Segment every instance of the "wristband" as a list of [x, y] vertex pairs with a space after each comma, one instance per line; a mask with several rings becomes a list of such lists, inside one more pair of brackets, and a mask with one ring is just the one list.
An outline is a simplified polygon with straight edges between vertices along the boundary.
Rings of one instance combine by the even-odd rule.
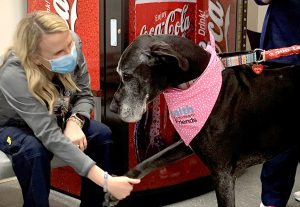
[[107, 192], [107, 188], [108, 178], [109, 175], [108, 172], [105, 171], [104, 174], [104, 178], [103, 191], [106, 192]]

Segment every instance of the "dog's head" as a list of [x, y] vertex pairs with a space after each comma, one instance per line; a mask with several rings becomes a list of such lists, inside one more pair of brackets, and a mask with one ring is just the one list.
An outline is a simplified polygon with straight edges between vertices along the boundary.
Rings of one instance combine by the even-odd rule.
[[184, 57], [168, 43], [167, 44], [166, 38], [174, 38], [174, 41], [181, 38], [167, 35], [154, 36], [142, 35], [132, 42], [126, 49], [121, 56], [118, 64], [117, 71], [121, 80], [119, 87], [115, 94], [110, 106], [110, 110], [118, 114], [123, 121], [130, 122], [134, 122], [139, 121], [146, 110], [147, 103], [154, 99], [158, 94], [168, 87], [172, 81], [172, 76], [176, 76], [177, 71], [188, 71], [189, 65], [188, 59]]

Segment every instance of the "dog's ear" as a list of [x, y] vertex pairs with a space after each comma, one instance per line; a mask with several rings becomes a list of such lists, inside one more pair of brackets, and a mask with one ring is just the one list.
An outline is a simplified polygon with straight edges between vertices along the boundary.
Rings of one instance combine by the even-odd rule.
[[166, 62], [172, 62], [177, 61], [177, 63], [180, 69], [184, 71], [187, 71], [189, 67], [189, 63], [187, 59], [188, 58], [183, 57], [180, 53], [176, 51], [168, 44], [166, 42], [160, 41], [161, 42], [156, 42], [151, 45], [150, 48], [150, 55], [153, 57], [161, 59]]

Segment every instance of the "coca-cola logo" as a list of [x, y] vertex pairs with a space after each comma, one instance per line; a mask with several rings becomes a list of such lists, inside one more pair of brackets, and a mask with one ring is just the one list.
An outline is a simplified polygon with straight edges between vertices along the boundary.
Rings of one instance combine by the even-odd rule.
[[75, 31], [75, 27], [77, 18], [78, 18], [77, 13], [77, 0], [74, 0], [73, 4], [71, 6], [71, 12], [70, 9], [70, 5], [68, 0], [53, 0], [53, 5], [56, 12], [59, 15], [65, 20], [69, 27], [72, 31]]
[[[145, 34], [153, 35], [162, 34], [168, 34], [184, 36], [185, 37], [188, 30], [189, 30], [190, 26], [190, 18], [187, 14], [188, 9], [188, 5], [184, 5], [183, 8], [177, 8], [173, 10], [167, 15], [165, 12], [161, 14], [154, 16], [157, 21], [155, 26], [148, 28], [147, 29], [147, 25], [143, 25], [140, 31], [140, 35]], [[162, 22], [157, 22], [160, 21]]]
[[[215, 39], [216, 43], [216, 51], [219, 53], [223, 52], [220, 46], [220, 45], [224, 40], [225, 46], [225, 51], [228, 51], [228, 32], [230, 21], [230, 12], [231, 6], [229, 5], [225, 14], [224, 8], [223, 8], [221, 3], [217, 0], [214, 2], [211, 0], [209, 2], [208, 8], [208, 12], [210, 19], [210, 20], [207, 25], [208, 25], [208, 29], [213, 35]], [[198, 31], [198, 35], [202, 35], [205, 30], [202, 26]], [[204, 21], [205, 17], [203, 15], [206, 15], [204, 14], [202, 15], [198, 17], [200, 17], [200, 21]], [[206, 43], [202, 41], [202, 42], [199, 43], [200, 46], [205, 47]], [[199, 22], [198, 24], [204, 25], [203, 22]]]

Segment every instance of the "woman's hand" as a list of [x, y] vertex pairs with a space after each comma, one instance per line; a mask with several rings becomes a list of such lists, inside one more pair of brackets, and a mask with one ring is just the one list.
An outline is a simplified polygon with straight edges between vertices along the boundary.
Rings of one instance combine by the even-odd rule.
[[87, 142], [86, 137], [81, 128], [77, 123], [71, 120], [68, 120], [66, 124], [66, 127], [64, 131], [64, 135], [69, 138], [71, 142], [77, 145], [83, 152], [87, 147]]
[[134, 179], [123, 176], [115, 177], [109, 176], [107, 182], [107, 190], [116, 198], [120, 200], [123, 199], [129, 195], [133, 189], [133, 184], [137, 184], [140, 183], [140, 179]]
[[133, 184], [137, 184], [140, 183], [140, 179], [134, 179], [123, 176], [116, 177], [108, 176], [105, 180], [105, 172], [100, 168], [96, 165], [94, 165], [90, 170], [88, 173], [87, 177], [98, 185], [103, 187], [116, 198], [120, 200], [123, 199], [129, 195], [133, 189]]

